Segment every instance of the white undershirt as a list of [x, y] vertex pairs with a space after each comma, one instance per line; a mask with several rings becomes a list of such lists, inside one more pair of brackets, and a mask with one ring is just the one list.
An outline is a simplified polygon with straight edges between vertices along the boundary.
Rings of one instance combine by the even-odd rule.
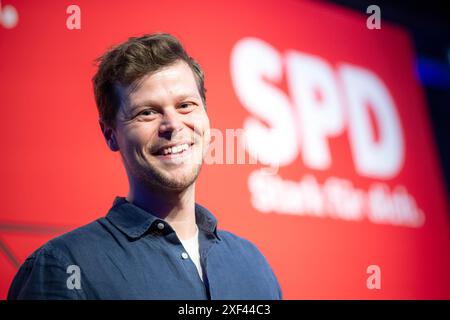
[[202, 270], [200, 262], [199, 245], [198, 237], [199, 233], [198, 227], [196, 225], [196, 233], [192, 238], [184, 240], [180, 240], [183, 246], [187, 252], [189, 256], [195, 265], [199, 274], [199, 275], [203, 282], [203, 277]]

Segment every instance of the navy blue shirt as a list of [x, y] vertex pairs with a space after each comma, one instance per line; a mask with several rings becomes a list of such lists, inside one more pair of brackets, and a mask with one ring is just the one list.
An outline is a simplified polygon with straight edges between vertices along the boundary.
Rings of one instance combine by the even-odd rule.
[[208, 299], [281, 299], [281, 290], [277, 280], [267, 261], [254, 244], [229, 232], [217, 230], [217, 219], [205, 208], [195, 203], [196, 222], [199, 229], [200, 258], [204, 276], [202, 281], [192, 260], [186, 255], [184, 247], [173, 230], [167, 222], [128, 202], [125, 198], [117, 197], [107, 216], [51, 240], [37, 250], [26, 259], [13, 280], [8, 295], [8, 299], [177, 299], [181, 300]]

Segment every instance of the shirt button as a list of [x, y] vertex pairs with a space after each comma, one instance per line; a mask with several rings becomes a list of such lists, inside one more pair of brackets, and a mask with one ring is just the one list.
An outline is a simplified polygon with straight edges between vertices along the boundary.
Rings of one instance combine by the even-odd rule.
[[188, 259], [189, 256], [188, 255], [186, 252], [183, 252], [181, 255], [183, 259]]
[[164, 224], [160, 222], [160, 223], [157, 224], [157, 228], [160, 230], [163, 230], [164, 228]]

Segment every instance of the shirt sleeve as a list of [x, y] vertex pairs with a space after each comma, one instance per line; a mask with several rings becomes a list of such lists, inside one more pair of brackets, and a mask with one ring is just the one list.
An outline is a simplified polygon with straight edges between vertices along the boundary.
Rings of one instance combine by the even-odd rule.
[[274, 288], [274, 300], [283, 300], [283, 296], [281, 287], [275, 274], [273, 270], [265, 257], [261, 254], [265, 262], [270, 274]]
[[265, 256], [262, 253], [256, 246], [255, 244], [251, 243], [250, 243], [253, 247], [256, 252], [259, 256], [262, 261], [260, 265], [265, 267], [267, 273], [270, 280], [271, 285], [272, 289], [273, 300], [281, 300], [283, 299], [282, 290], [277, 278], [273, 270]]
[[76, 275], [70, 272], [73, 268], [69, 268], [70, 264], [60, 252], [47, 243], [26, 259], [14, 278], [9, 290], [7, 300], [46, 300], [69, 299], [85, 299], [81, 286], [81, 279], [78, 279], [80, 286], [74, 286], [70, 277], [81, 276], [80, 274]]
[[255, 244], [249, 241], [244, 239], [244, 243], [246, 243], [249, 250], [245, 252], [247, 252], [251, 261], [257, 261], [256, 266], [262, 269], [262, 273], [266, 276], [264, 277], [269, 285], [270, 289], [271, 300], [282, 300], [283, 296], [281, 287], [275, 274], [267, 259]]

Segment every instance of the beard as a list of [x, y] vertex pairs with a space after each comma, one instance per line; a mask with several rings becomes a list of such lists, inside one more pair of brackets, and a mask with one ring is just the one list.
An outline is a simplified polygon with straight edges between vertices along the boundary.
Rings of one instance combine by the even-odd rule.
[[184, 169], [182, 173], [175, 174], [161, 170], [157, 168], [150, 166], [144, 169], [140, 170], [136, 170], [133, 175], [138, 181], [151, 190], [181, 191], [186, 189], [194, 183], [199, 175], [202, 164], [194, 164], [189, 168]]
[[[192, 157], [188, 157], [185, 163], [181, 163], [172, 167], [166, 167], [153, 155], [148, 155], [143, 151], [135, 153], [134, 156], [125, 156], [121, 154], [127, 173], [134, 180], [147, 189], [158, 192], [163, 191], [183, 191], [193, 184], [196, 180], [200, 172], [206, 152], [202, 143], [193, 145]], [[133, 152], [130, 150], [129, 155]]]

